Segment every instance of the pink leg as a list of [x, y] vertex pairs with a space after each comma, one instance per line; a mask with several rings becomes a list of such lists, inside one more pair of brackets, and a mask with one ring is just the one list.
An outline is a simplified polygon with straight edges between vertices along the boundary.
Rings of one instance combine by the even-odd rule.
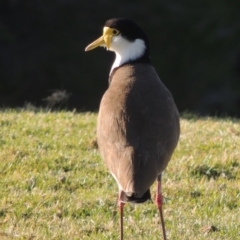
[[162, 223], [163, 239], [166, 240], [167, 240], [165, 228], [165, 225], [163, 215], [162, 204], [163, 206], [163, 200], [161, 190], [161, 174], [158, 178], [157, 183], [157, 191], [156, 200], [156, 204], [159, 210], [161, 225]]
[[123, 240], [123, 209], [125, 204], [126, 203], [122, 202], [122, 191], [120, 191], [119, 195], [118, 204], [120, 212], [120, 240]]

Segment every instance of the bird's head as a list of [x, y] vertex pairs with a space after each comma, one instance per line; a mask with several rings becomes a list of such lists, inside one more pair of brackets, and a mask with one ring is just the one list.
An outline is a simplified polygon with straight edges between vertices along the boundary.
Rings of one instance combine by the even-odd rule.
[[99, 38], [90, 44], [86, 47], [85, 51], [89, 51], [97, 47], [102, 46], [107, 48], [105, 49], [115, 52], [120, 61], [118, 65], [120, 65], [126, 62], [142, 59], [146, 61], [146, 62], [150, 61], [149, 58], [150, 51], [149, 46], [149, 41], [146, 35], [142, 29], [136, 23], [131, 20], [123, 18], [115, 18], [107, 21], [106, 22], [103, 28], [103, 35]]

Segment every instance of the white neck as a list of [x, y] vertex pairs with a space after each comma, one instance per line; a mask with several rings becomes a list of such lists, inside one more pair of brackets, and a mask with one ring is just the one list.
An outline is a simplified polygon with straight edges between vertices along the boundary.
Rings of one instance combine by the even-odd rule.
[[143, 55], [146, 48], [146, 46], [143, 40], [139, 39], [134, 40], [136, 41], [130, 42], [124, 38], [120, 35], [117, 36], [113, 37], [111, 45], [109, 50], [112, 51], [114, 51], [116, 53], [116, 57], [111, 69], [110, 74], [114, 68], [121, 66], [121, 65], [130, 60], [134, 60], [142, 56]]

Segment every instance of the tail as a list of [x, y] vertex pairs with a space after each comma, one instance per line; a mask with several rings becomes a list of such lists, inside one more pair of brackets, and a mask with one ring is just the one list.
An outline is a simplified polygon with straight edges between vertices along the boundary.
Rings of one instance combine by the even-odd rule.
[[124, 192], [122, 192], [121, 200], [124, 202], [128, 202], [135, 203], [137, 204], [146, 202], [147, 200], [151, 200], [151, 198], [150, 189], [149, 189], [140, 197], [136, 197], [134, 194], [134, 193], [130, 196], [129, 196]]

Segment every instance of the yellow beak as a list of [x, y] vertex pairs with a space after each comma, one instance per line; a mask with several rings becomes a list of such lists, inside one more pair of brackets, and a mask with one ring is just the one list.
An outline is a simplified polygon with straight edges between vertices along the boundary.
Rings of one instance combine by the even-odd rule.
[[103, 31], [103, 35], [99, 38], [90, 44], [85, 48], [85, 51], [89, 51], [97, 47], [102, 46], [107, 46], [105, 47], [109, 50], [111, 43], [113, 34], [112, 31], [113, 31], [112, 29], [108, 27], [104, 27]]

